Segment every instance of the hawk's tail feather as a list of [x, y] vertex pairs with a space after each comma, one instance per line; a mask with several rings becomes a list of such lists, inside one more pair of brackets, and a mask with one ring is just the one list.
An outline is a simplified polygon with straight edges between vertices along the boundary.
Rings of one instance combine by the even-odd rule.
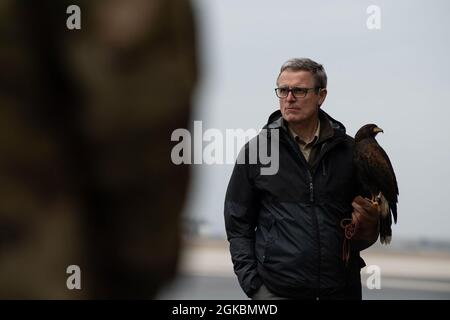
[[386, 245], [390, 243], [392, 238], [392, 231], [391, 227], [392, 223], [391, 215], [390, 214], [386, 217], [380, 216], [380, 239], [381, 243]]
[[377, 197], [377, 202], [379, 203], [380, 207], [380, 212], [383, 218], [389, 215], [390, 215], [390, 210], [389, 203], [382, 192], [381, 191]]
[[392, 213], [394, 218], [394, 222], [397, 223], [397, 205], [398, 204], [394, 203], [392, 205]]

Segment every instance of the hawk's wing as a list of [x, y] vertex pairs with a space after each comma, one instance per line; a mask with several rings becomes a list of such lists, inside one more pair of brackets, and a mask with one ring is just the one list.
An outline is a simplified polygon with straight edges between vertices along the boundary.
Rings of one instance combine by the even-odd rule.
[[358, 148], [356, 158], [355, 157], [356, 164], [369, 181], [374, 184], [375, 188], [382, 192], [388, 201], [394, 217], [394, 221], [397, 222], [397, 210], [396, 206], [399, 192], [396, 177], [391, 163], [386, 153], [376, 141], [375, 139], [370, 139], [359, 142], [357, 148]]

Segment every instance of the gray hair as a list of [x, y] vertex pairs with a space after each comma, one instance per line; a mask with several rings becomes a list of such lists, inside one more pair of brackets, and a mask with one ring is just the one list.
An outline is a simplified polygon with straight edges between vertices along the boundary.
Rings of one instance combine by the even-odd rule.
[[318, 88], [326, 88], [327, 84], [327, 76], [325, 71], [322, 65], [308, 58], [293, 58], [286, 61], [282, 66], [279, 74], [277, 79], [277, 83], [280, 76], [283, 71], [287, 70], [298, 71], [302, 70], [303, 71], [309, 71], [313, 76], [315, 80], [315, 86]]

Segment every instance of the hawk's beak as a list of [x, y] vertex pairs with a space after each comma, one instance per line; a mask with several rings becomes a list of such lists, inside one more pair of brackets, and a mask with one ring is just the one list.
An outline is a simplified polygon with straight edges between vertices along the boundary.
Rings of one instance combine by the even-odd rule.
[[379, 133], [380, 132], [384, 133], [384, 132], [381, 128], [377, 127], [376, 126], [373, 130], [374, 133]]

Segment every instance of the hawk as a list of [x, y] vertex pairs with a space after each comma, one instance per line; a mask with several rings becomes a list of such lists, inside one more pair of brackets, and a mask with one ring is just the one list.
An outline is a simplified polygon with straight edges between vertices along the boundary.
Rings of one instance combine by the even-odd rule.
[[356, 175], [359, 186], [360, 194], [367, 199], [370, 197], [371, 204], [377, 207], [380, 214], [380, 241], [384, 244], [389, 244], [392, 237], [392, 232], [391, 228], [392, 222], [392, 214], [395, 224], [397, 221], [397, 207], [399, 191], [395, 174], [390, 159], [384, 150], [378, 143], [375, 138], [378, 133], [384, 131], [375, 124], [367, 124], [360, 128], [355, 136], [355, 145], [354, 149], [353, 162], [356, 169]]

